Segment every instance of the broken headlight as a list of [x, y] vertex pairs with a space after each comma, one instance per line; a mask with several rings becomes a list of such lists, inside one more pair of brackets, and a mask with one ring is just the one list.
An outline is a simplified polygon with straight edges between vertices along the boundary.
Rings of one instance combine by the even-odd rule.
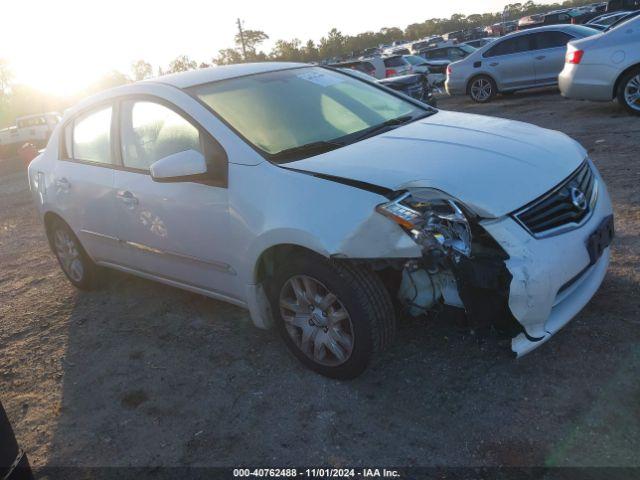
[[417, 189], [400, 194], [397, 198], [377, 206], [376, 210], [400, 225], [426, 250], [440, 249], [448, 253], [454, 253], [469, 256], [471, 252], [471, 229], [467, 218], [457, 201], [440, 191], [429, 189]]

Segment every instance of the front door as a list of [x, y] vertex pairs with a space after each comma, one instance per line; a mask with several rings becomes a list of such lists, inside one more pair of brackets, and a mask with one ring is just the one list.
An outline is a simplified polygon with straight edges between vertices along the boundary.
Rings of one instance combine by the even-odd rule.
[[119, 231], [118, 235], [128, 251], [127, 266], [136, 270], [190, 286], [225, 294], [234, 292], [235, 270], [229, 262], [230, 241], [229, 237], [228, 198], [226, 184], [206, 184], [189, 181], [163, 182], [153, 181], [148, 169], [153, 163], [167, 156], [190, 149], [209, 155], [207, 143], [213, 139], [184, 115], [167, 105], [148, 100], [127, 100], [120, 103], [120, 131], [123, 168], [115, 173], [116, 198]]

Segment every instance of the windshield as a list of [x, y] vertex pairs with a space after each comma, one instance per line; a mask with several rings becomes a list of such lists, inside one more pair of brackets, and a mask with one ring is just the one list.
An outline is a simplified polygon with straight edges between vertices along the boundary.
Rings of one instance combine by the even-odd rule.
[[621, 25], [625, 24], [633, 19], [638, 17], [639, 14], [640, 16], [640, 10], [637, 11], [633, 12], [631, 12], [624, 16], [619, 18], [608, 27], [605, 31], [609, 31], [620, 26]]
[[421, 57], [412, 55], [408, 55], [404, 57], [407, 61], [413, 65], [421, 65], [425, 64], [425, 59]]
[[325, 151], [364, 139], [362, 134], [385, 123], [401, 118], [406, 122], [434, 112], [426, 107], [422, 108], [371, 84], [336, 71], [318, 67], [304, 67], [246, 76], [192, 87], [189, 91], [206, 104], [251, 144], [263, 152], [270, 160], [280, 163], [307, 157], [322, 152], [322, 146], [329, 146]]
[[475, 51], [476, 49], [476, 48], [470, 45], [464, 44], [460, 44], [456, 46], [459, 48], [468, 54], [469, 54]]

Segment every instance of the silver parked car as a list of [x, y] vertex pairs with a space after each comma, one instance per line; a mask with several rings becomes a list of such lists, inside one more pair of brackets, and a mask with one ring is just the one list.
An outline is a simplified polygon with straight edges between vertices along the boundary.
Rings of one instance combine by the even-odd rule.
[[519, 90], [557, 84], [557, 78], [564, 65], [567, 42], [596, 34], [597, 30], [581, 25], [552, 25], [510, 34], [478, 49], [462, 60], [450, 64], [447, 70], [446, 90], [450, 95], [467, 94], [475, 101], [481, 103], [489, 101], [498, 93], [507, 93]]
[[567, 51], [565, 66], [559, 77], [559, 84], [562, 95], [569, 98], [602, 101], [610, 101], [616, 98], [623, 107], [632, 114], [640, 115], [640, 16], [636, 16], [597, 36], [569, 43]]

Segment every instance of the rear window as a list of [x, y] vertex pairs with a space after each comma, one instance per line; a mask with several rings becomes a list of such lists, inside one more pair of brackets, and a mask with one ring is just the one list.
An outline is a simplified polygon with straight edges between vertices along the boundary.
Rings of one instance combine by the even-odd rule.
[[513, 38], [504, 40], [491, 48], [484, 53], [484, 57], [491, 57], [512, 54], [531, 50], [531, 43], [532, 35], [524, 35]]
[[425, 58], [432, 59], [447, 59], [448, 57], [447, 53], [449, 49], [434, 49], [436, 50], [431, 50], [424, 53]]
[[400, 56], [395, 56], [397, 57], [393, 57], [385, 58], [384, 61], [385, 67], [398, 67], [406, 65], [405, 60]]

